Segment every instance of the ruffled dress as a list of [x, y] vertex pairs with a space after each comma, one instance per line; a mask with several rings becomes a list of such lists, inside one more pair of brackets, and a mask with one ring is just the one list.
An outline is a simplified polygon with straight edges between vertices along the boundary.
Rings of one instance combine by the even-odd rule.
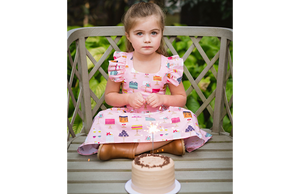
[[[82, 155], [91, 155], [97, 153], [99, 144], [118, 143], [147, 142], [156, 142], [180, 139], [184, 139], [186, 150], [190, 152], [204, 145], [212, 136], [212, 135], [200, 129], [198, 123], [196, 115], [191, 111], [181, 107], [176, 107], [172, 106], [168, 107], [162, 106], [154, 108], [144, 104], [141, 108], [135, 109], [129, 106], [118, 108], [112, 108], [101, 111], [94, 117], [93, 123], [84, 143], [78, 147], [77, 152]], [[141, 92], [144, 98], [152, 93], [165, 94], [167, 85], [171, 84], [178, 86], [182, 80], [183, 70], [183, 60], [177, 55], [170, 57], [161, 56], [161, 69], [156, 73], [142, 73], [135, 70], [133, 66], [133, 53], [119, 52], [114, 52], [114, 61], [109, 61], [108, 73], [111, 80], [115, 82], [122, 82], [122, 93], [126, 93]], [[156, 132], [151, 132], [152, 127], [156, 128]]]

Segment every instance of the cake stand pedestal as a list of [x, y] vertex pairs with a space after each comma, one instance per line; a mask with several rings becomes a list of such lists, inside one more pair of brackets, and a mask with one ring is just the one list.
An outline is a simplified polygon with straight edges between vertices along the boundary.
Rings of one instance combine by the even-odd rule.
[[[131, 178], [130, 180], [126, 182], [125, 186], [125, 190], [130, 194], [142, 194], [140, 193], [139, 193], [132, 189], [132, 183]], [[178, 193], [181, 188], [181, 184], [175, 179], [175, 188], [171, 191], [165, 194], [171, 194]]]

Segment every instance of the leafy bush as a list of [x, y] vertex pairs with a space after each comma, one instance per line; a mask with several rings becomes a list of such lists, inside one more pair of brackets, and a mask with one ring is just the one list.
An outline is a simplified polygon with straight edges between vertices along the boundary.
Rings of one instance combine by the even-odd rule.
[[[88, 37], [85, 44], [88, 51], [92, 54], [96, 61], [100, 59], [106, 50], [110, 45], [105, 37]], [[195, 80], [207, 65], [197, 49], [195, 48], [185, 61], [184, 63]], [[220, 40], [216, 37], [204, 37], [200, 40], [200, 44], [210, 61], [213, 58], [220, 48]], [[216, 88], [216, 79], [210, 69], [209, 71], [199, 83], [198, 86], [201, 90], [207, 99]], [[105, 90], [106, 82], [105, 78], [97, 71], [93, 77], [89, 80], [90, 88], [99, 99], [103, 94]], [[181, 58], [193, 42], [188, 36], [178, 36], [172, 44]], [[194, 89], [188, 96], [187, 99], [186, 107], [195, 113], [203, 103]], [[199, 115], [198, 120], [200, 127], [205, 128], [212, 128], [213, 119], [209, 112], [206, 109]], [[226, 84], [226, 95], [228, 100], [230, 99], [233, 93], [233, 81], [231, 75]], [[72, 89], [75, 99], [78, 95], [79, 89], [79, 82], [75, 75], [72, 85]], [[82, 122], [78, 114], [75, 120], [73, 128], [75, 133], [79, 133], [82, 126]], [[226, 115], [223, 120], [223, 127], [225, 131], [230, 132], [232, 128], [232, 124]], [[108, 60], [113, 60], [113, 50], [101, 66], [107, 73], [108, 64]], [[69, 104], [68, 116], [70, 121], [75, 108], [71, 100], [70, 99]], [[123, 36], [117, 44], [121, 51], [125, 51], [125, 36]], [[186, 90], [190, 87], [191, 83], [184, 74], [183, 79], [183, 85]], [[88, 71], [92, 71], [94, 64], [87, 58]], [[75, 50], [75, 42], [70, 47], [71, 54], [74, 60]], [[71, 73], [71, 66], [68, 59], [68, 81]], [[218, 59], [213, 66], [218, 72]], [[92, 107], [93, 109], [96, 104], [91, 97]], [[232, 41], [230, 47], [230, 53], [232, 59]], [[209, 105], [214, 108], [215, 99]], [[68, 27], [69, 30], [78, 27]], [[170, 56], [173, 54], [168, 50]], [[169, 89], [166, 94], [170, 94]], [[106, 104], [105, 103], [106, 107], [111, 107]], [[231, 113], [233, 108], [231, 107]]]

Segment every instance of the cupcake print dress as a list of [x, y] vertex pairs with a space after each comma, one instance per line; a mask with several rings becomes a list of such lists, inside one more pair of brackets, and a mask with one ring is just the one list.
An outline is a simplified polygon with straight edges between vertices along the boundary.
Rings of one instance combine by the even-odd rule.
[[[118, 143], [147, 142], [153, 142], [166, 141], [178, 139], [184, 139], [186, 149], [189, 153], [205, 144], [212, 136], [208, 133], [200, 129], [198, 123], [196, 115], [191, 111], [181, 107], [168, 107], [162, 106], [154, 108], [145, 104], [141, 108], [135, 109], [129, 106], [118, 108], [112, 108], [99, 112], [94, 118], [92, 126], [84, 143], [77, 148], [78, 153], [84, 155], [89, 155], [97, 153], [99, 144]], [[109, 62], [108, 73], [111, 80], [115, 82], [122, 82], [122, 92], [126, 93], [141, 92], [145, 99], [151, 93], [165, 94], [166, 90], [167, 84], [179, 85], [182, 79], [183, 71], [183, 60], [178, 55], [170, 57], [161, 56], [161, 68], [159, 72], [147, 74], [136, 71], [133, 66], [133, 53], [119, 52], [114, 52], [114, 60]], [[155, 126], [157, 130], [154, 134], [149, 130], [151, 126]]]

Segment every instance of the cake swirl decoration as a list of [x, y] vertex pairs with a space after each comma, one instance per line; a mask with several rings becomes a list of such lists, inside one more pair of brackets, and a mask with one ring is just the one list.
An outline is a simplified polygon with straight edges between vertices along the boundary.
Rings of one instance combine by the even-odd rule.
[[[141, 154], [141, 155], [135, 158], [134, 160], [135, 164], [141, 166], [143, 169], [143, 167], [152, 168], [159, 167], [163, 168], [161, 167], [168, 165], [170, 163], [170, 159], [169, 157], [157, 154]], [[150, 165], [142, 163], [140, 160], [142, 158], [146, 157], [148, 156], [159, 157], [163, 159], [164, 160], [163, 164], [150, 166]]]

